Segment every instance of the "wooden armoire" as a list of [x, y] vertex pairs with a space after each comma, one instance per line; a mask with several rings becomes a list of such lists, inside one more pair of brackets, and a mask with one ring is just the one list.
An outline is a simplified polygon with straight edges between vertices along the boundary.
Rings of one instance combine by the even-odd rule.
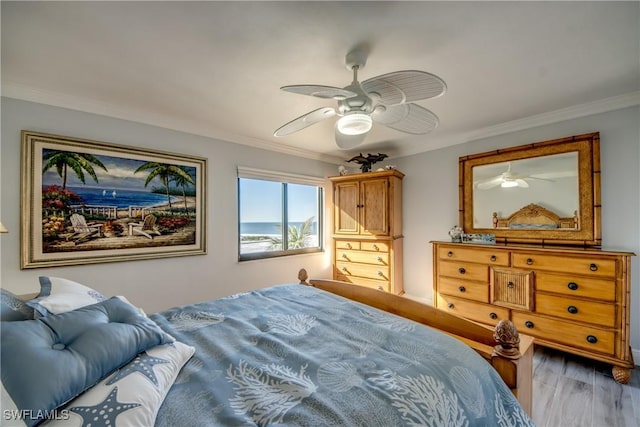
[[404, 174], [396, 170], [377, 171], [341, 176], [329, 177], [333, 184], [333, 206], [334, 214], [333, 247], [334, 257], [333, 261], [334, 279], [397, 294], [403, 294], [402, 267], [402, 181]]

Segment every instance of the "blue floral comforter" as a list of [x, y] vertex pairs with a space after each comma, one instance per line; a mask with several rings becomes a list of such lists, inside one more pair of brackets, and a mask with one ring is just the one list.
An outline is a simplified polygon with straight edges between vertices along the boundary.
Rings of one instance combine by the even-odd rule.
[[493, 368], [466, 345], [433, 329], [314, 288], [300, 285], [283, 285], [173, 309], [149, 316], [178, 340], [196, 347], [196, 354], [183, 368], [158, 413], [156, 426], [249, 426], [260, 425], [325, 426], [529, 426], [533, 424]]

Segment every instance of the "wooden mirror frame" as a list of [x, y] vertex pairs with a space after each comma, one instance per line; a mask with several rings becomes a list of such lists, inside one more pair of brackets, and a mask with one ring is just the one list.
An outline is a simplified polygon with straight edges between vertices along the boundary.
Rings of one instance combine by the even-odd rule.
[[[495, 234], [497, 243], [524, 243], [593, 246], [599, 246], [601, 241], [600, 153], [599, 141], [599, 132], [540, 142], [475, 154], [459, 157], [459, 219], [466, 234]], [[579, 208], [577, 213], [578, 229], [517, 229], [495, 228], [475, 228], [473, 221], [473, 168], [478, 166], [569, 152], [578, 152], [578, 176]]]

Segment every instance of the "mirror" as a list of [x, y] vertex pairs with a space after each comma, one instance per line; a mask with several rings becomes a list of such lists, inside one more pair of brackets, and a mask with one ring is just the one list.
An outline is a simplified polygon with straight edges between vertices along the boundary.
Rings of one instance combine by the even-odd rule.
[[591, 246], [600, 244], [600, 192], [599, 133], [589, 134], [536, 143], [461, 157], [459, 161], [460, 183], [460, 220], [466, 234], [494, 234], [497, 242], [564, 244]]

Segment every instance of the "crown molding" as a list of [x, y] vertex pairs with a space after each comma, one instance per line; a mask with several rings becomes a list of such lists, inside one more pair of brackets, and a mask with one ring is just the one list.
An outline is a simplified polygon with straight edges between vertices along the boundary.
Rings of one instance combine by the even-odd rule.
[[235, 143], [284, 154], [336, 164], [343, 163], [342, 158], [319, 153], [269, 141], [220, 131], [197, 122], [177, 119], [173, 117], [154, 114], [144, 111], [115, 105], [36, 88], [13, 82], [2, 82], [2, 96], [37, 103], [115, 118], [206, 137], [230, 143]]

